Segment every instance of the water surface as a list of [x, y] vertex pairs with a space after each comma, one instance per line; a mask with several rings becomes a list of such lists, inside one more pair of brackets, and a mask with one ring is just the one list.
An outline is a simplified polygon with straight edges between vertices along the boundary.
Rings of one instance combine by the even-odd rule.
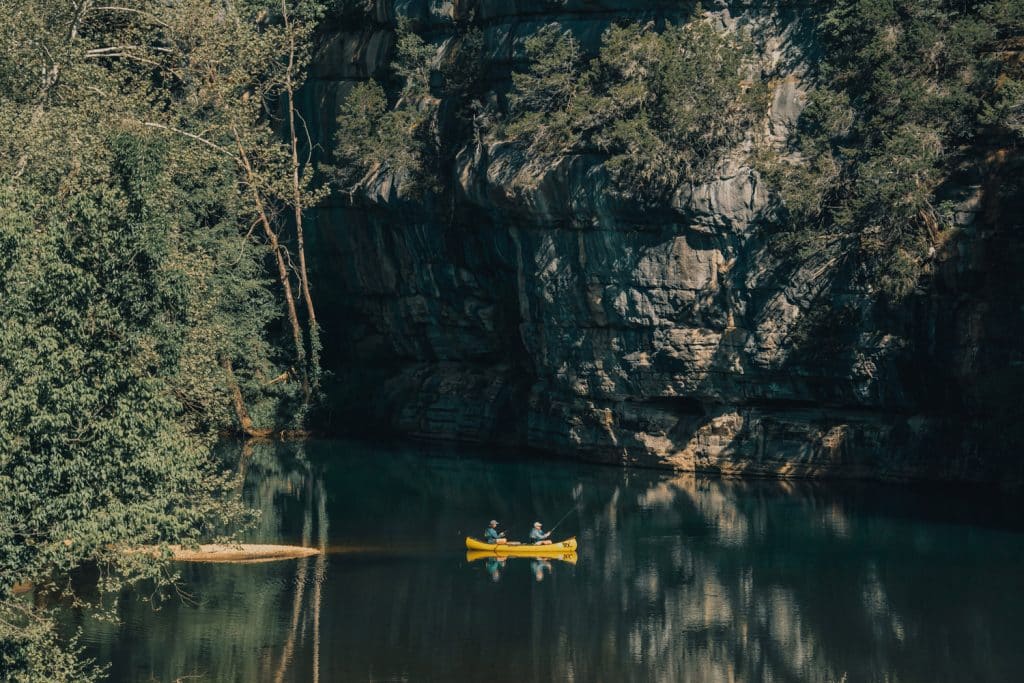
[[[78, 616], [89, 652], [111, 666], [112, 681], [607, 681], [914, 681], [1020, 681], [1024, 666], [1024, 527], [1015, 501], [994, 495], [968, 495], [958, 490], [880, 485], [726, 480], [580, 465], [561, 461], [512, 460], [484, 452], [445, 452], [423, 446], [388, 446], [349, 441], [325, 441], [296, 445], [258, 447], [245, 459], [247, 499], [263, 513], [250, 541], [314, 544], [328, 549], [322, 558], [249, 565], [186, 565], [183, 576], [189, 599], [164, 601], [158, 610], [131, 592], [123, 596], [118, 626]], [[524, 537], [535, 518], [550, 525], [570, 510], [555, 536], [577, 535], [580, 545], [576, 565], [554, 560], [467, 561], [463, 540], [496, 516], [514, 536]]]

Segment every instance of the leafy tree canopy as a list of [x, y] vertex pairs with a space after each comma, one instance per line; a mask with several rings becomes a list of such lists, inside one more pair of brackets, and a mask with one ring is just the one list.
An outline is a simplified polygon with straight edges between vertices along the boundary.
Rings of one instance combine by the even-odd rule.
[[763, 167], [782, 199], [784, 229], [780, 243], [800, 254], [826, 253], [836, 262], [855, 262], [865, 281], [889, 298], [900, 299], [914, 290], [929, 259], [954, 233], [951, 208], [937, 201], [936, 193], [966, 154], [975, 154], [982, 139], [1019, 145], [1021, 130], [1022, 92], [1019, 67], [1006, 60], [1000, 46], [1023, 33], [1021, 3], [1003, 0], [964, 3], [941, 0], [838, 0], [820, 11], [818, 30], [825, 54], [817, 89], [811, 95], [793, 140], [790, 155], [771, 158]]
[[621, 192], [663, 202], [681, 183], [703, 181], [745, 134], [757, 114], [765, 92], [759, 83], [750, 79], [754, 53], [746, 36], [715, 28], [701, 15], [688, 22], [656, 32], [651, 25], [632, 24], [607, 28], [598, 56], [585, 67], [576, 40], [553, 24], [526, 40], [527, 70], [513, 75], [513, 89], [509, 96], [509, 123], [504, 134], [529, 144], [530, 155], [551, 161], [566, 154], [596, 148], [610, 155], [606, 166]]
[[397, 101], [390, 107], [383, 85], [374, 79], [355, 85], [341, 106], [337, 120], [336, 146], [334, 152], [336, 164], [330, 169], [334, 181], [344, 190], [355, 189], [370, 173], [392, 173], [415, 194], [438, 186], [435, 177], [428, 172], [428, 160], [436, 145], [432, 145], [434, 121], [430, 87], [434, 48], [413, 32], [407, 20], [402, 20], [398, 27], [395, 57], [391, 69], [400, 86]]
[[[239, 403], [261, 424], [289, 423], [303, 400], [299, 382], [277, 380], [294, 374], [295, 352], [285, 344], [282, 284], [274, 266], [285, 248], [278, 243], [293, 205], [316, 201], [274, 119], [279, 103], [300, 80], [306, 42], [319, 10], [314, 3], [125, 0], [113, 5], [85, 0], [11, 0], [0, 19], [0, 293], [5, 316], [0, 338], [0, 665], [4, 681], [85, 680], [98, 673], [58, 639], [44, 604], [78, 594], [73, 576], [84, 566], [99, 568], [101, 593], [113, 594], [126, 583], [148, 578], [163, 584], [174, 579], [162, 559], [125, 551], [141, 544], [191, 543], [233, 532], [250, 517], [238, 500], [236, 475], [210, 456], [217, 435], [238, 429]], [[29, 582], [36, 588], [36, 604], [13, 595], [14, 585]]]

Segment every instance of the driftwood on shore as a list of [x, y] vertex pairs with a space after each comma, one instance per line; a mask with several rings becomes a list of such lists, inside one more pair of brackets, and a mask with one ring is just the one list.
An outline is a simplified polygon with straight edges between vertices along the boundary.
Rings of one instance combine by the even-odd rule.
[[[193, 562], [225, 562], [248, 563], [300, 558], [319, 554], [319, 549], [300, 546], [264, 544], [205, 544], [193, 549], [175, 545], [169, 546], [174, 561]], [[161, 553], [160, 548], [152, 546], [139, 549], [144, 552]]]

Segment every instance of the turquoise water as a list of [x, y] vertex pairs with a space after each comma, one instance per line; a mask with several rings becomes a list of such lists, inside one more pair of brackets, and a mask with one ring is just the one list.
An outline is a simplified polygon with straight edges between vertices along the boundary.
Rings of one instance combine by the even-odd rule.
[[[1024, 679], [1024, 520], [1015, 500], [990, 494], [967, 495], [956, 489], [724, 480], [580, 465], [561, 461], [496, 459], [492, 454], [325, 440], [300, 446], [259, 446], [246, 459], [246, 498], [263, 513], [250, 540], [325, 546], [321, 558], [248, 565], [184, 565], [185, 599], [164, 600], [157, 609], [134, 593], [123, 595], [117, 626], [78, 615], [88, 652], [109, 665], [113, 681], [842, 681], [1015, 681]], [[576, 565], [556, 560], [467, 561], [463, 538], [496, 516], [513, 536], [524, 537], [535, 518], [551, 524], [571, 509], [554, 536], [577, 535], [580, 545]]]

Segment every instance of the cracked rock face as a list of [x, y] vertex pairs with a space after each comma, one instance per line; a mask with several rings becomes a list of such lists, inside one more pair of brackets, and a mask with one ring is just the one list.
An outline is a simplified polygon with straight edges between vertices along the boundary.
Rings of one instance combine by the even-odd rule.
[[[769, 190], [738, 153], [709, 182], [679, 189], [664, 208], [639, 207], [614, 191], [598, 157], [578, 154], [541, 168], [514, 145], [478, 138], [456, 151], [450, 179], [456, 191], [444, 202], [407, 196], [400, 178], [384, 175], [369, 179], [353, 202], [328, 204], [315, 215], [314, 245], [321, 314], [326, 326], [325, 356], [336, 378], [332, 417], [335, 427], [360, 426], [428, 438], [500, 443], [609, 463], [784, 476], [916, 477], [991, 480], [1008, 477], [1006, 459], [988, 457], [983, 424], [989, 400], [975, 379], [1024, 358], [1020, 350], [1024, 296], [982, 276], [1021, 256], [1020, 242], [974, 221], [983, 208], [975, 192], [963, 206], [966, 238], [935, 270], [924, 291], [901, 306], [880, 305], [863, 286], [824, 287], [822, 274], [835, 267], [821, 257], [795, 267], [782, 264], [764, 244], [772, 210]], [[415, 17], [441, 53], [459, 21], [475, 22], [485, 31], [487, 70], [496, 92], [506, 87], [526, 36], [555, 21], [593, 50], [610, 22], [683, 18], [678, 4], [614, 0], [406, 2], [375, 3], [359, 25], [325, 36], [305, 92], [305, 111], [321, 146], [330, 146], [337, 107], [353, 84], [386, 68], [394, 41], [393, 22], [399, 16]], [[810, 85], [805, 74], [815, 53], [800, 7], [751, 1], [706, 3], [725, 26], [749, 29], [759, 47], [772, 91], [762, 128], [780, 144], [799, 117]]]

